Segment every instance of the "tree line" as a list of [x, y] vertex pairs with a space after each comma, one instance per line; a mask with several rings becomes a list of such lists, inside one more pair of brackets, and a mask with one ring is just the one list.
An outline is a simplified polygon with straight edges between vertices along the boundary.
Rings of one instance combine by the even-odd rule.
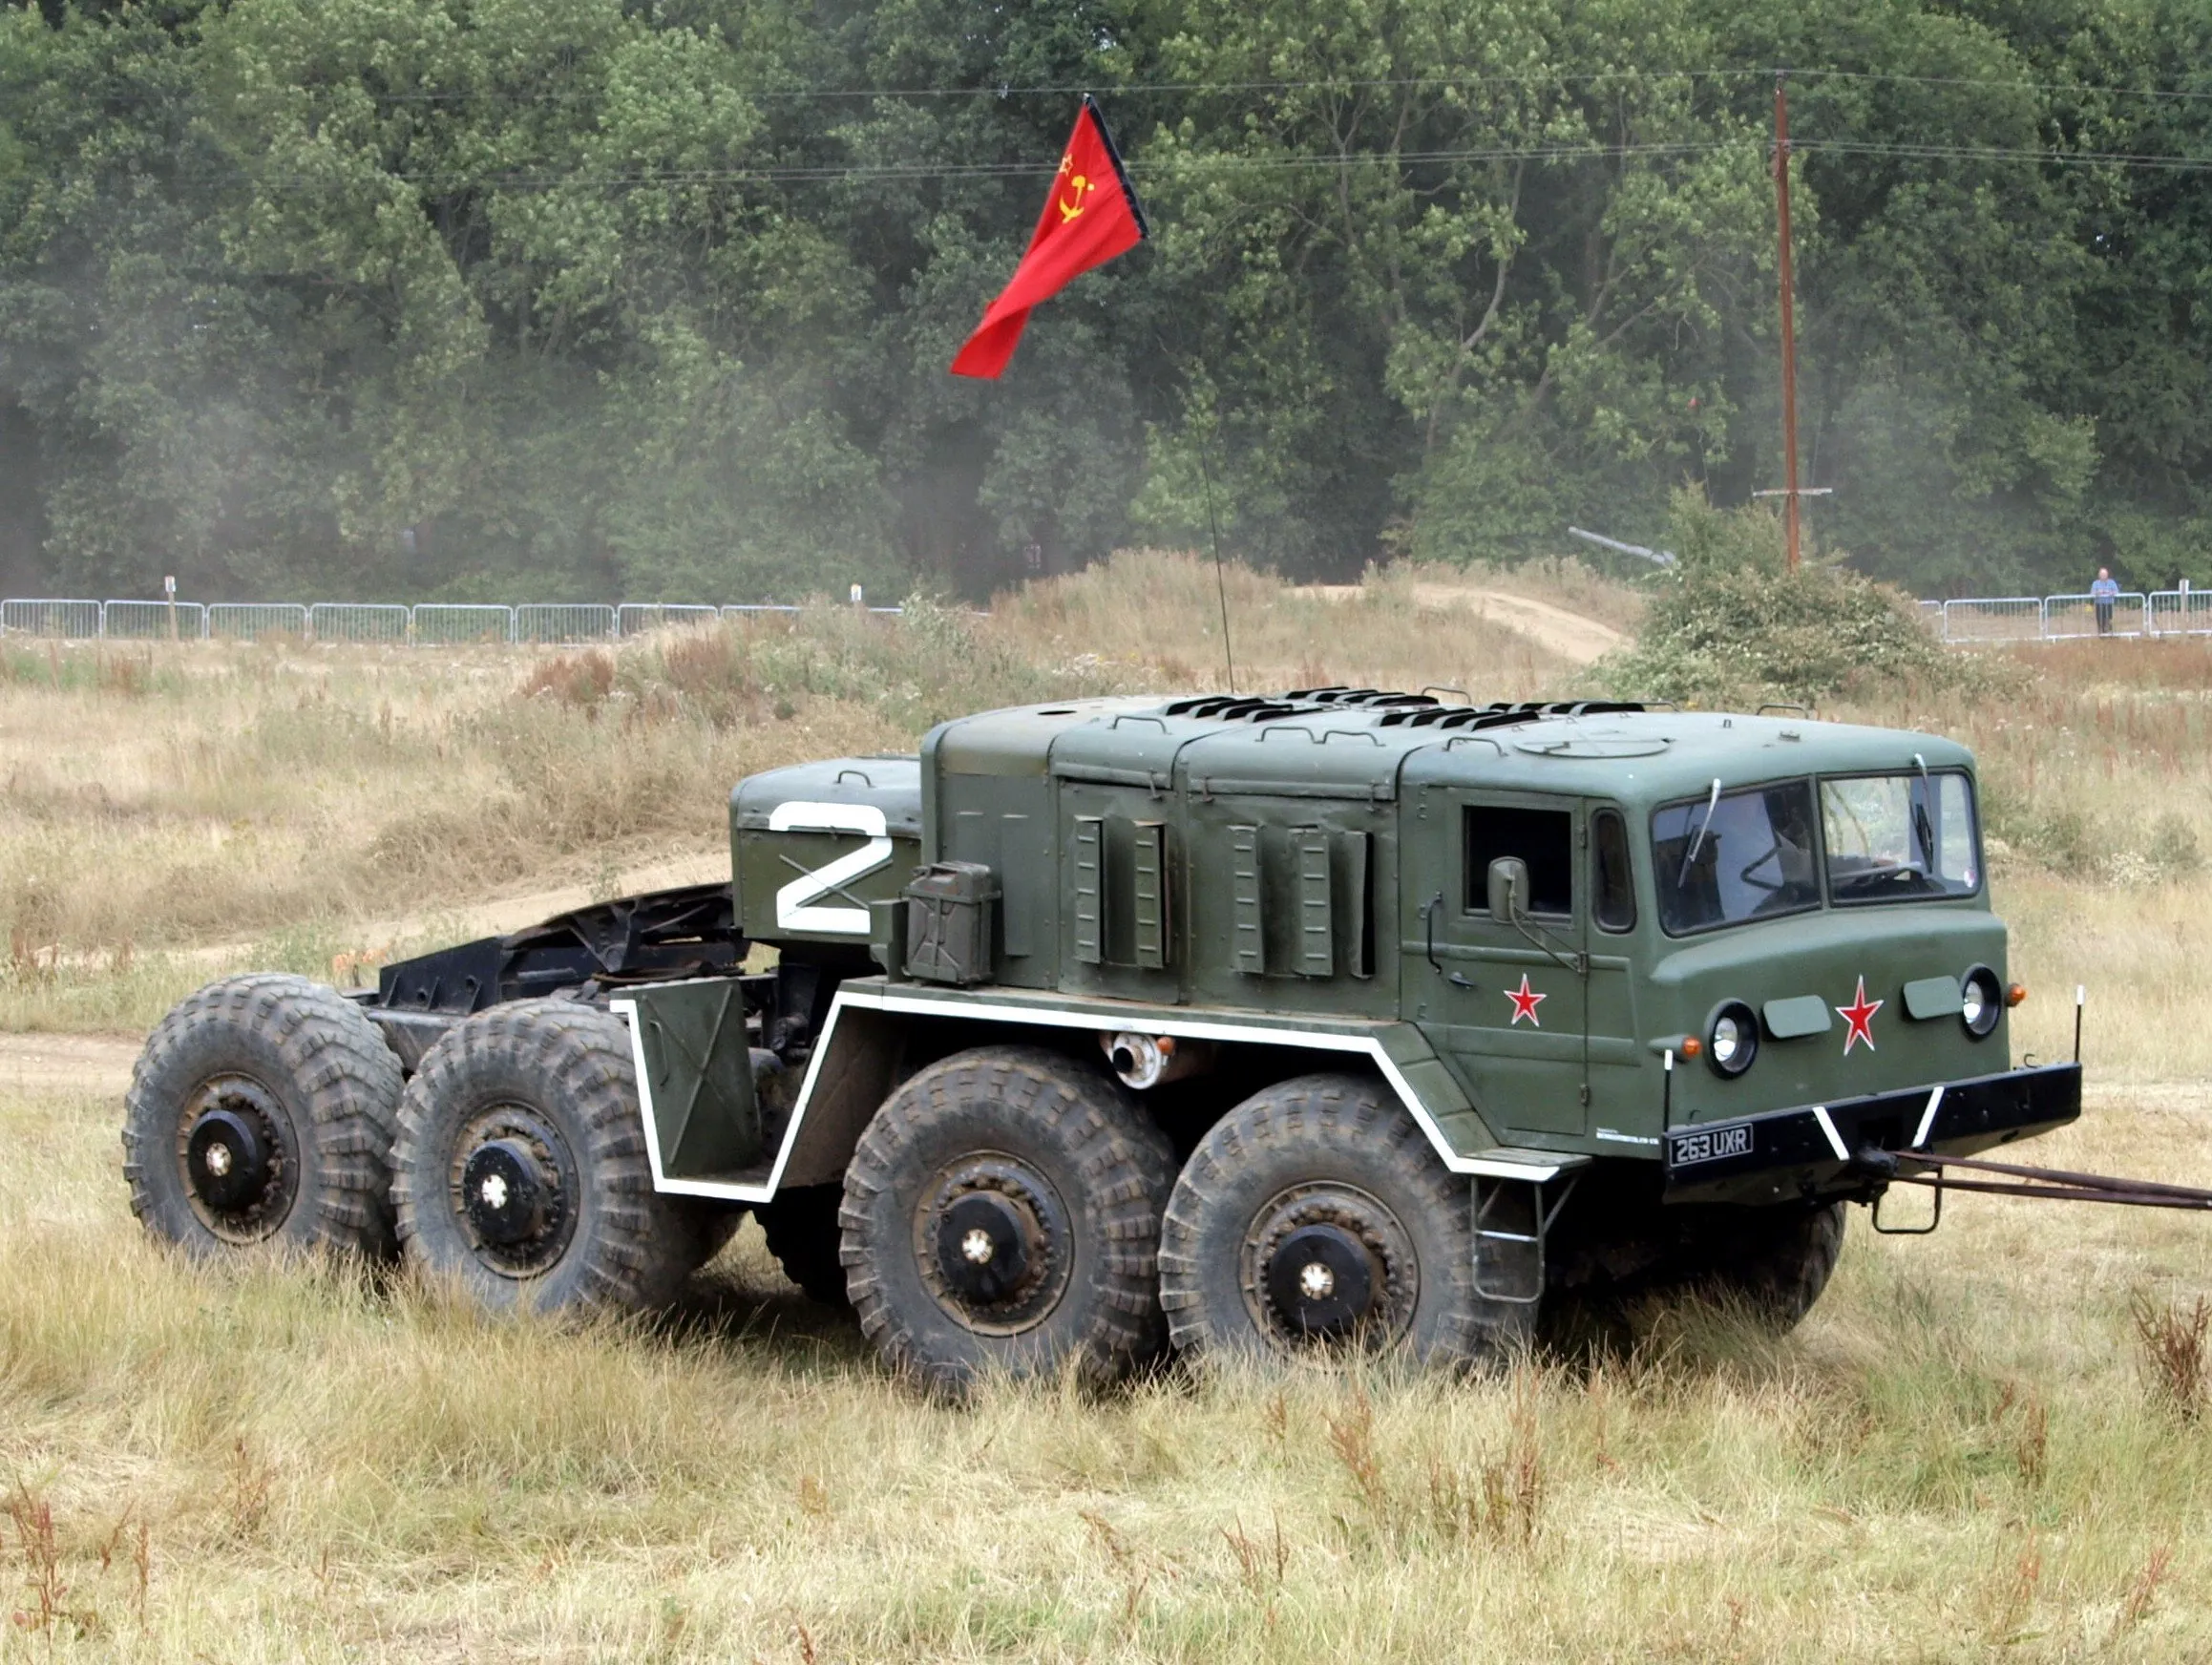
[[[2079, 585], [2100, 562], [2136, 584], [2212, 580], [2207, 306], [2212, 303], [2212, 13], [2198, 0], [47, 0], [0, 8], [0, 590], [147, 595], [173, 572], [187, 594], [363, 599], [769, 599], [917, 584], [973, 596], [1135, 542], [1206, 546], [1299, 577], [1351, 577], [1375, 559], [1498, 559], [1560, 549], [1569, 523], [1652, 543], [1685, 483], [1725, 505], [1780, 484], [1771, 116], [1776, 67], [1790, 69], [1803, 471], [1821, 540], [1924, 594]], [[944, 368], [1025, 242], [1082, 89], [1098, 95], [1148, 204], [1153, 239], [1041, 311], [1002, 382], [959, 383]]]

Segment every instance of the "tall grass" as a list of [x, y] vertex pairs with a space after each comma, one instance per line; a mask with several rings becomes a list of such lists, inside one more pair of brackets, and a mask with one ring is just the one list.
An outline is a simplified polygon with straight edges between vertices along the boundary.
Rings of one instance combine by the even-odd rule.
[[[2212, 1645], [2212, 1564], [2203, 1556], [2212, 1446], [2138, 1336], [2130, 1300], [2182, 1315], [2212, 1275], [2212, 1242], [2196, 1220], [2116, 1211], [2077, 1218], [1992, 1199], [1955, 1199], [1935, 1239], [1853, 1238], [1836, 1285], [1796, 1338], [1769, 1342], [1723, 1314], [1687, 1313], [1642, 1356], [1578, 1370], [1541, 1360], [1474, 1384], [1369, 1373], [1153, 1380], [1102, 1404], [1072, 1391], [996, 1389], [963, 1411], [913, 1397], [874, 1371], [852, 1326], [786, 1290], [749, 1230], [662, 1325], [489, 1322], [438, 1292], [313, 1266], [194, 1267], [147, 1246], [120, 1206], [108, 1104], [0, 1099], [0, 1583], [16, 1621], [0, 1633], [0, 1659], [387, 1658], [1465, 1660], [2201, 1657]], [[2212, 1181], [2193, 1107], [2111, 1104], [2049, 1153]]]

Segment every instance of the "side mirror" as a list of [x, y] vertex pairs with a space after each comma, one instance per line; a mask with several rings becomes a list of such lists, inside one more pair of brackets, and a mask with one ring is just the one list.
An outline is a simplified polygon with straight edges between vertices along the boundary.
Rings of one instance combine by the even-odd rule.
[[1492, 917], [1502, 922], [1518, 917], [1526, 912], [1528, 879], [1526, 861], [1519, 857], [1502, 856], [1493, 860], [1487, 871], [1487, 906]]

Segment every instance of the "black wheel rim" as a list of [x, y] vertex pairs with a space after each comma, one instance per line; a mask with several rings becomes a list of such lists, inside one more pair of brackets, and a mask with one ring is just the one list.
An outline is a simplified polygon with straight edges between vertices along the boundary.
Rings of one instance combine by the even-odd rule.
[[579, 1168], [568, 1142], [553, 1119], [528, 1105], [502, 1104], [479, 1112], [462, 1127], [449, 1165], [448, 1194], [453, 1216], [470, 1250], [480, 1263], [501, 1276], [522, 1279], [543, 1275], [558, 1264], [574, 1237], [579, 1198]]
[[914, 1218], [914, 1249], [924, 1284], [943, 1311], [967, 1329], [981, 1335], [1011, 1336], [1032, 1329], [1048, 1318], [1067, 1288], [1073, 1268], [1074, 1239], [1066, 1209], [1052, 1183], [1030, 1163], [1000, 1151], [979, 1151], [964, 1156], [939, 1170], [920, 1192]]
[[1420, 1269], [1410, 1235], [1389, 1207], [1364, 1190], [1334, 1181], [1290, 1187], [1256, 1211], [1241, 1247], [1240, 1284], [1253, 1321], [1272, 1348], [1290, 1353], [1329, 1352], [1350, 1347], [1380, 1351], [1400, 1340], [1409, 1328], [1420, 1295]]
[[175, 1155], [186, 1201], [202, 1226], [223, 1242], [243, 1245], [265, 1240], [281, 1231], [296, 1201], [300, 1165], [297, 1133], [281, 1098], [260, 1082], [242, 1074], [223, 1074], [204, 1081], [186, 1100], [177, 1125]]

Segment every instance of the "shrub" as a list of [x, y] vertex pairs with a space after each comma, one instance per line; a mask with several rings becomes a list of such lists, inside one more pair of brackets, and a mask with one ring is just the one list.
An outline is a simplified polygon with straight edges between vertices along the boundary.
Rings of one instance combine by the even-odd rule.
[[1910, 598], [1849, 570], [1833, 555], [1807, 560], [1795, 572], [1785, 570], [1780, 517], [1764, 507], [1717, 511], [1696, 492], [1677, 493], [1670, 536], [1679, 562], [1655, 587], [1637, 644], [1598, 667], [1606, 685], [1626, 697], [1661, 697], [1697, 705], [1750, 705], [1768, 698], [1806, 703], [1833, 695], [1872, 692], [1879, 685], [1959, 685], [1989, 675], [1976, 661], [1945, 649], [1922, 624]]

